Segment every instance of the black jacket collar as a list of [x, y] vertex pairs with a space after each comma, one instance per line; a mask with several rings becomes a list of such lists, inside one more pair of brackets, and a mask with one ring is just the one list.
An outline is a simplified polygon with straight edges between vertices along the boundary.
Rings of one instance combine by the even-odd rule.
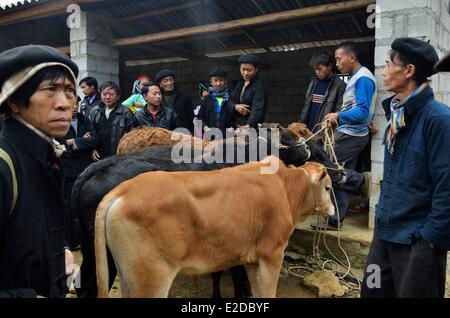
[[6, 140], [10, 141], [13, 145], [21, 150], [26, 152], [36, 159], [44, 164], [48, 162], [54, 157], [54, 150], [52, 146], [44, 139], [38, 135], [30, 129], [24, 125], [12, 118], [8, 118], [4, 123], [2, 134]]

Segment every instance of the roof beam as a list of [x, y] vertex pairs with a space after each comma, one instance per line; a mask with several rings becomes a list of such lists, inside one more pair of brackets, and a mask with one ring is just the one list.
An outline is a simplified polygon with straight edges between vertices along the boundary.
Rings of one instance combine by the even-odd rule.
[[54, 0], [56, 1], [46, 2], [41, 4], [37, 3], [38, 4], [25, 10], [21, 10], [13, 12], [12, 13], [0, 16], [0, 26], [2, 26], [19, 23], [27, 21], [65, 14], [68, 6], [71, 4], [75, 3], [80, 5], [85, 4], [89, 4], [104, 1], [102, 0]]
[[186, 37], [210, 33], [227, 31], [231, 30], [248, 28], [254, 26], [272, 24], [291, 20], [307, 18], [311, 17], [348, 11], [366, 7], [371, 4], [376, 3], [376, 0], [357, 0], [353, 1], [346, 1], [338, 3], [328, 4], [291, 10], [253, 17], [194, 27], [185, 28], [157, 33], [113, 40], [112, 45], [118, 47], [157, 42], [165, 40], [169, 40]]
[[166, 14], [193, 7], [202, 4], [203, 0], [193, 0], [195, 1], [190, 1], [174, 6], [146, 12], [141, 13], [136, 15], [125, 17], [119, 19], [120, 21], [125, 22], [137, 20], [153, 16], [156, 16]]

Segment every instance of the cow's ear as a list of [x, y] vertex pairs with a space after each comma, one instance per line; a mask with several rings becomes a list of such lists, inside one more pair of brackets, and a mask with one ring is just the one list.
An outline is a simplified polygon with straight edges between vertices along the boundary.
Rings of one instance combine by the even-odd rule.
[[316, 184], [321, 182], [327, 175], [327, 172], [325, 168], [321, 168], [313, 172], [311, 178], [312, 182], [316, 183]]

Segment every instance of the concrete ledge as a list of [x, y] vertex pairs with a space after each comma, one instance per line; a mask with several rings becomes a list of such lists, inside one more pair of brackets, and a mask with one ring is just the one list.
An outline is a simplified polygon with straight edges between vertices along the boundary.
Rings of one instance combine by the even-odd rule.
[[[368, 213], [350, 213], [346, 220], [342, 229], [340, 232], [332, 231], [327, 231], [326, 238], [327, 245], [331, 252], [344, 263], [346, 263], [346, 259], [339, 246], [338, 239], [340, 237], [340, 244], [347, 254], [349, 258], [352, 267], [360, 269], [364, 269], [373, 235], [373, 231], [368, 228]], [[298, 228], [294, 232], [291, 237], [288, 246], [286, 250], [287, 254], [304, 255], [312, 255], [313, 251], [313, 241], [315, 231], [311, 228], [311, 224], [316, 224], [317, 220], [317, 216], [311, 216]], [[322, 237], [319, 249], [320, 255], [331, 259], [333, 257], [327, 252]]]

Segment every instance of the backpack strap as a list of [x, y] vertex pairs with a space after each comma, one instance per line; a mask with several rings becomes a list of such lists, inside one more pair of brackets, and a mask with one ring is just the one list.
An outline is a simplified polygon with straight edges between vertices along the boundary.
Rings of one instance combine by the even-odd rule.
[[8, 166], [10, 170], [12, 178], [13, 198], [12, 205], [11, 203], [10, 216], [11, 216], [16, 204], [18, 196], [18, 187], [15, 169], [13, 163], [13, 162], [10, 156], [4, 149], [0, 148], [0, 158], [4, 160]]

